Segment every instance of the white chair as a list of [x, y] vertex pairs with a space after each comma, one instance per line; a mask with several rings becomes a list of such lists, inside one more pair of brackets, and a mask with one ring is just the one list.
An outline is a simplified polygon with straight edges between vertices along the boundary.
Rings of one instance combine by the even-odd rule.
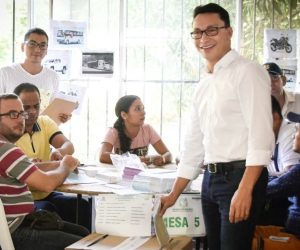
[[15, 250], [12, 240], [11, 236], [7, 222], [5, 213], [2, 201], [0, 198], [0, 245], [2, 249], [3, 250]]

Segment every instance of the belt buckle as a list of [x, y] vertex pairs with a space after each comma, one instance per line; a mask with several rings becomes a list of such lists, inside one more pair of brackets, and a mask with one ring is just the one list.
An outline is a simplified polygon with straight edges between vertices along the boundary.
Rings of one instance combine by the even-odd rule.
[[214, 171], [212, 171], [211, 172], [210, 167], [208, 168], [208, 172], [213, 174], [216, 173], [217, 173], [217, 164], [215, 163], [213, 164], [209, 164], [209, 166], [211, 165], [215, 166], [214, 167]]

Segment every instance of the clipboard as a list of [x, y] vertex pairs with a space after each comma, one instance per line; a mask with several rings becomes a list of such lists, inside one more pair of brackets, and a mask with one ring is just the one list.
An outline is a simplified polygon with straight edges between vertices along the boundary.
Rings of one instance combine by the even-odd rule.
[[48, 116], [59, 125], [61, 124], [60, 120], [58, 115], [61, 113], [67, 114], [71, 114], [75, 108], [76, 109], [78, 107], [78, 103], [77, 102], [73, 102], [66, 100], [61, 99], [59, 98], [55, 98], [41, 113], [40, 115], [46, 115]]

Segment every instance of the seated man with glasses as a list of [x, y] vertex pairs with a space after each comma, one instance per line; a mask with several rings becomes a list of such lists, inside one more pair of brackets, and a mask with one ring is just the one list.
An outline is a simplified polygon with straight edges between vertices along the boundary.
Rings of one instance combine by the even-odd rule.
[[[50, 167], [50, 169], [58, 167], [56, 161], [61, 161], [65, 155], [71, 155], [74, 153], [74, 149], [73, 145], [62, 133], [55, 122], [47, 116], [39, 115], [41, 98], [39, 90], [35, 85], [28, 83], [22, 83], [15, 88], [14, 93], [18, 95], [23, 104], [24, 112], [20, 113], [25, 119], [25, 131], [23, 135], [15, 144], [16, 146], [20, 147], [25, 154], [43, 171], [49, 171], [49, 161], [55, 162]], [[57, 192], [43, 192], [30, 187], [35, 203], [35, 210], [42, 209], [53, 211], [60, 215], [63, 220], [74, 223], [76, 222], [76, 212], [77, 196], [67, 196]], [[88, 201], [82, 199], [82, 211], [81, 216], [79, 219], [79, 224], [89, 229], [91, 228], [91, 207]], [[15, 117], [20, 116], [18, 112], [14, 112], [9, 115]], [[50, 146], [54, 147], [51, 152]]]
[[[9, 93], [13, 92], [14, 88], [20, 84], [20, 83], [27, 82], [33, 83], [35, 85], [41, 90], [48, 91], [51, 95], [50, 102], [59, 95], [59, 75], [53, 70], [46, 67], [42, 65], [42, 61], [47, 54], [48, 42], [48, 37], [47, 33], [43, 30], [39, 28], [32, 28], [27, 31], [24, 37], [24, 41], [21, 45], [21, 49], [25, 54], [25, 59], [23, 63], [15, 63], [11, 65], [4, 67], [0, 69], [0, 93]], [[70, 114], [60, 114], [59, 118], [62, 123], [66, 122], [70, 118]]]
[[80, 163], [77, 159], [69, 155], [64, 156], [63, 160], [56, 163], [56, 168], [46, 173], [42, 171], [33, 163], [28, 158], [20, 149], [13, 144], [23, 135], [24, 129], [24, 120], [28, 115], [23, 109], [22, 104], [17, 95], [13, 94], [0, 94], [0, 155], [1, 159], [0, 164], [0, 197], [3, 203], [7, 222], [15, 249], [17, 250], [29, 249], [33, 250], [38, 249], [50, 250], [57, 249], [62, 249], [76, 242], [90, 233], [87, 229], [78, 225], [64, 222], [61, 230], [43, 230], [32, 228], [24, 222], [24, 218], [34, 210], [34, 205], [33, 198], [28, 189], [29, 186], [45, 191], [56, 188], [62, 184], [70, 172], [75, 171]]
[[284, 88], [286, 84], [286, 78], [283, 74], [282, 70], [281, 69], [276, 63], [272, 62], [268, 62], [262, 65], [264, 66], [264, 67], [269, 73], [271, 81], [271, 93], [278, 101], [281, 107], [282, 111], [282, 115], [286, 118], [287, 114], [291, 111], [296, 113], [300, 113], [300, 94], [291, 92]]

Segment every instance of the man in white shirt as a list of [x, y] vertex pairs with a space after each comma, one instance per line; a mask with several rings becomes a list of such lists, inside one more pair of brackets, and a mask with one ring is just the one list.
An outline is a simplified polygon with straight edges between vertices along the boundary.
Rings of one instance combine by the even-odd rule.
[[271, 164], [268, 165], [268, 170], [270, 175], [276, 176], [280, 176], [286, 172], [294, 165], [299, 161], [299, 154], [293, 151], [293, 137], [292, 137], [295, 132], [294, 124], [289, 123], [283, 118], [280, 105], [276, 98], [272, 95], [272, 108], [273, 124], [273, 128], [276, 140], [276, 146], [273, 155]]
[[196, 178], [199, 174], [202, 161], [206, 168], [203, 179], [201, 196], [202, 200], [202, 208], [207, 235], [209, 250], [225, 249], [230, 250], [251, 249], [256, 220], [263, 202], [268, 176], [267, 168], [263, 167], [270, 163], [270, 158], [274, 145], [274, 134], [272, 130], [272, 123], [269, 80], [268, 75], [262, 66], [253, 61], [240, 57], [236, 51], [231, 49], [231, 39], [233, 31], [231, 27], [228, 12], [219, 5], [211, 3], [206, 5], [196, 7], [194, 11], [193, 30], [191, 34], [196, 48], [207, 61], [206, 74], [201, 80], [195, 92], [193, 101], [190, 126], [185, 137], [184, 148], [178, 171], [178, 177], [170, 194], [162, 198], [161, 216], [167, 208], [173, 205], [190, 180]]
[[[48, 41], [48, 37], [47, 33], [43, 30], [39, 28], [32, 28], [27, 31], [24, 37], [24, 41], [21, 45], [21, 49], [25, 54], [25, 59], [23, 63], [15, 63], [11, 65], [4, 67], [0, 69], [0, 93], [12, 93], [15, 88], [20, 84], [26, 82], [32, 83], [37, 86], [40, 90], [44, 90], [51, 93], [51, 101], [58, 96], [59, 92], [59, 78], [58, 74], [54, 71], [42, 65], [43, 58], [47, 55]], [[60, 121], [64, 123], [70, 118], [70, 114], [60, 114], [59, 117]]]
[[296, 113], [300, 113], [300, 94], [291, 92], [285, 89], [284, 87], [286, 84], [286, 78], [283, 74], [283, 73], [281, 69], [276, 63], [272, 62], [268, 62], [264, 64], [263, 63], [264, 68], [268, 71], [271, 81], [271, 94], [276, 97], [276, 98], [280, 104], [280, 106], [282, 110], [282, 115], [286, 118], [287, 114], [291, 111]]

